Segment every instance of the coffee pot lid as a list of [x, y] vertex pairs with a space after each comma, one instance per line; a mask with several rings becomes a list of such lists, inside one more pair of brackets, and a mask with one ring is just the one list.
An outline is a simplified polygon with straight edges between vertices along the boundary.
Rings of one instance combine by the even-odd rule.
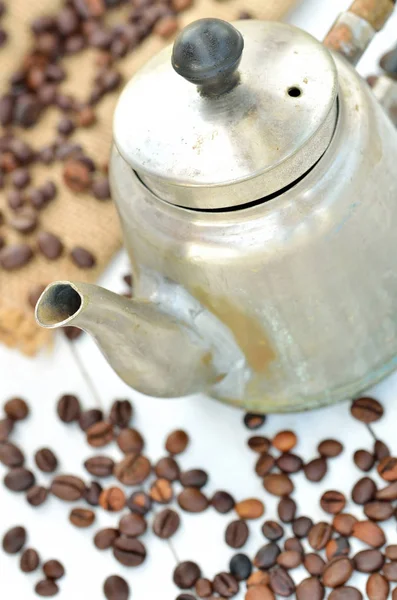
[[276, 193], [298, 180], [320, 159], [330, 143], [336, 125], [338, 82], [335, 63], [329, 51], [309, 34], [290, 25], [272, 22], [247, 20], [231, 24], [218, 19], [201, 19], [188, 26], [180, 33], [172, 47], [165, 48], [136, 73], [121, 95], [114, 118], [114, 139], [118, 150], [144, 184], [161, 199], [183, 207], [205, 210], [223, 209], [243, 205]]

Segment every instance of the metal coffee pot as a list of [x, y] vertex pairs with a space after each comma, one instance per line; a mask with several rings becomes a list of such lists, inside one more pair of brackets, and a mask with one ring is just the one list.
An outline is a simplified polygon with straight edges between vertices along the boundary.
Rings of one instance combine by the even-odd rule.
[[376, 0], [377, 16], [353, 10], [356, 3], [340, 17], [323, 45], [303, 31], [285, 24], [250, 20], [230, 24], [213, 18], [196, 21], [182, 31], [172, 47], [164, 49], [133, 77], [120, 97], [114, 120], [114, 144], [111, 161], [111, 184], [133, 270], [134, 294], [132, 301], [90, 284], [61, 281], [48, 286], [36, 305], [37, 323], [49, 329], [74, 325], [91, 334], [119, 376], [140, 393], [160, 397], [176, 397], [203, 392], [228, 403], [259, 412], [276, 412], [308, 409], [357, 395], [397, 367], [397, 133], [386, 113], [353, 66], [395, 6], [393, 0]]

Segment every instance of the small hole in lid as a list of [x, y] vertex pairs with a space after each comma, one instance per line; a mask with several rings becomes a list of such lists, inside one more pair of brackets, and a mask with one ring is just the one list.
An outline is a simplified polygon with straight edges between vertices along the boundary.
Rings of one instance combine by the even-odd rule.
[[302, 90], [297, 87], [290, 87], [288, 91], [288, 95], [295, 98], [300, 97], [302, 94]]

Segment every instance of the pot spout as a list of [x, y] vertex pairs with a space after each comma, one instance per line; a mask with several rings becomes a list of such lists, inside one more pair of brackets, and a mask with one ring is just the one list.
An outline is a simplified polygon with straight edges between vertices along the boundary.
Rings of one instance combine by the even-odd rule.
[[224, 377], [214, 367], [212, 353], [209, 344], [187, 325], [166, 312], [160, 305], [153, 302], [127, 299], [95, 285], [64, 281], [49, 284], [36, 305], [36, 320], [39, 325], [50, 330], [73, 325], [84, 330], [93, 337], [110, 364], [121, 378], [130, 386], [143, 394], [159, 397], [179, 397], [199, 392], [206, 391]]

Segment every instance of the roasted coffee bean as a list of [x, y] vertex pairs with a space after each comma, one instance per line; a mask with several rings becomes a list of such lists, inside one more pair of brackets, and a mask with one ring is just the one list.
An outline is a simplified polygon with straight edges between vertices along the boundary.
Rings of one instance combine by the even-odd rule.
[[89, 473], [97, 477], [108, 477], [112, 475], [114, 466], [114, 461], [110, 457], [102, 456], [95, 456], [88, 459], [84, 462], [84, 466]]
[[369, 600], [386, 600], [389, 596], [390, 587], [389, 583], [381, 574], [377, 573], [373, 573], [368, 579], [366, 586], [366, 592]]
[[275, 596], [270, 588], [266, 585], [256, 585], [248, 588], [247, 592], [245, 596], [245, 600], [275, 600]]
[[3, 95], [0, 99], [0, 125], [5, 126], [10, 125], [13, 119], [13, 115], [14, 99], [11, 95]]
[[57, 193], [57, 188], [53, 181], [47, 180], [40, 188], [40, 190], [44, 196], [46, 202], [50, 202], [51, 201], [56, 197]]
[[115, 540], [113, 546], [113, 554], [118, 561], [125, 566], [132, 567], [138, 566], [143, 563], [146, 557], [146, 550], [143, 544], [135, 538], [133, 538], [122, 535]]
[[268, 586], [268, 585], [270, 581], [270, 577], [268, 572], [257, 570], [259, 571], [254, 571], [250, 576], [246, 582], [247, 588], [261, 586]]
[[256, 499], [247, 499], [236, 504], [235, 509], [239, 517], [247, 520], [252, 519], [256, 519], [262, 516], [264, 512], [264, 505], [260, 500]]
[[276, 543], [272, 542], [264, 546], [259, 549], [254, 558], [253, 563], [256, 567], [262, 570], [268, 570], [276, 564], [277, 558], [281, 552], [279, 547]]
[[6, 416], [14, 421], [24, 420], [29, 414], [29, 408], [26, 402], [20, 398], [16, 397], [7, 401], [4, 406], [4, 411], [6, 414]]
[[52, 233], [43, 231], [39, 233], [37, 237], [38, 247], [40, 251], [47, 259], [51, 260], [55, 260], [60, 257], [63, 251], [63, 245], [59, 237]]
[[16, 190], [11, 190], [7, 195], [7, 203], [10, 209], [14, 211], [20, 210], [25, 204], [25, 198], [24, 194], [20, 191]]
[[4, 534], [2, 542], [2, 546], [4, 551], [9, 554], [16, 554], [22, 549], [26, 542], [27, 534], [25, 528], [17, 526], [10, 529]]
[[250, 576], [252, 572], [252, 564], [250, 559], [244, 554], [235, 554], [230, 561], [229, 565], [230, 573], [235, 577], [237, 581], [247, 580]]
[[364, 512], [367, 518], [374, 521], [385, 521], [391, 518], [394, 512], [393, 505], [389, 502], [375, 501], [367, 503], [364, 507]]
[[114, 434], [113, 425], [108, 422], [104, 421], [99, 421], [90, 426], [86, 431], [87, 439], [88, 444], [94, 447], [103, 447], [110, 443], [114, 438]]
[[35, 461], [38, 468], [42, 471], [48, 473], [52, 473], [57, 469], [58, 465], [58, 461], [55, 455], [51, 449], [47, 448], [43, 448], [38, 450], [35, 454]]
[[95, 514], [92, 510], [79, 508], [74, 508], [70, 513], [69, 518], [70, 522], [77, 527], [81, 528], [85, 528], [91, 526], [95, 519]]
[[288, 497], [283, 497], [280, 501], [278, 505], [278, 515], [280, 519], [283, 523], [291, 523], [295, 518], [297, 507], [295, 502], [292, 498]]
[[62, 117], [58, 123], [57, 128], [58, 133], [59, 133], [64, 136], [68, 136], [72, 134], [75, 129], [75, 125], [71, 118], [66, 117]]
[[325, 595], [325, 590], [323, 586], [320, 582], [316, 577], [312, 577], [305, 579], [297, 586], [296, 591], [296, 600], [323, 600]]
[[262, 527], [262, 532], [265, 537], [271, 541], [277, 541], [282, 538], [284, 534], [284, 530], [282, 526], [278, 523], [274, 521], [266, 521]]
[[96, 547], [100, 550], [104, 550], [113, 547], [114, 542], [120, 535], [118, 530], [113, 528], [104, 528], [106, 529], [99, 530], [96, 534], [94, 538], [94, 543]]
[[197, 564], [193, 562], [189, 561], [185, 561], [178, 564], [174, 571], [173, 576], [173, 580], [176, 586], [181, 589], [188, 589], [193, 587], [197, 581], [201, 576], [201, 571]]
[[287, 496], [291, 494], [294, 490], [294, 486], [291, 480], [287, 475], [283, 474], [269, 474], [264, 477], [263, 484], [267, 492], [273, 495], [278, 496]]
[[111, 198], [111, 192], [108, 177], [100, 177], [93, 182], [92, 187], [92, 191], [95, 198], [99, 200], [107, 200]]
[[63, 500], [68, 501], [75, 501], [81, 499], [85, 492], [85, 485], [83, 481], [79, 478], [71, 475], [59, 475], [54, 478], [51, 485], [50, 490], [52, 494]]
[[53, 559], [49, 560], [43, 564], [43, 572], [48, 579], [56, 580], [61, 578], [65, 575], [65, 570], [62, 564], [57, 560]]
[[385, 481], [392, 482], [397, 481], [397, 458], [389, 457], [385, 457], [387, 458], [382, 459], [377, 468], [379, 474]]
[[309, 533], [308, 538], [309, 543], [312, 548], [317, 551], [324, 549], [327, 544], [331, 538], [332, 534], [332, 528], [328, 523], [320, 522], [312, 527]]
[[385, 554], [388, 559], [392, 561], [397, 561], [397, 545], [388, 545], [385, 549]]
[[199, 489], [195, 488], [185, 488], [178, 496], [178, 503], [181, 508], [186, 511], [194, 513], [203, 512], [207, 508], [209, 503], [206, 497]]
[[383, 565], [383, 574], [388, 581], [396, 582], [397, 580], [397, 562], [389, 562]]
[[141, 515], [131, 513], [125, 515], [120, 519], [119, 524], [119, 533], [131, 537], [138, 537], [144, 534], [147, 528], [147, 524], [145, 520]]
[[213, 581], [213, 590], [224, 598], [229, 598], [234, 596], [238, 594], [239, 588], [239, 584], [235, 577], [229, 573], [223, 572], [216, 575]]
[[355, 400], [352, 404], [351, 409], [351, 413], [353, 417], [362, 422], [368, 424], [378, 421], [383, 415], [384, 410], [381, 404], [376, 400], [370, 397], [363, 397]]
[[249, 530], [247, 525], [245, 521], [241, 520], [237, 520], [230, 522], [226, 529], [225, 536], [225, 540], [228, 545], [233, 548], [237, 549], [242, 547], [246, 542], [248, 538], [249, 534]]
[[255, 469], [256, 474], [260, 477], [264, 477], [271, 472], [274, 467], [276, 463], [275, 458], [269, 454], [264, 453], [260, 455], [256, 464]]
[[19, 448], [15, 445], [10, 442], [5, 441], [0, 443], [0, 462], [4, 465], [10, 467], [20, 467], [23, 465], [25, 458], [23, 454]]
[[330, 561], [334, 558], [342, 556], [348, 556], [350, 553], [350, 545], [348, 539], [342, 537], [332, 539], [327, 543], [326, 548], [326, 552], [327, 560]]
[[159, 460], [154, 469], [157, 477], [169, 480], [170, 481], [175, 481], [179, 479], [180, 470], [178, 465], [175, 460], [171, 457], [166, 457]]
[[51, 597], [55, 595], [59, 592], [59, 588], [57, 584], [53, 580], [49, 579], [45, 579], [38, 582], [34, 588], [37, 595], [44, 597]]
[[209, 579], [199, 578], [196, 583], [195, 586], [195, 591], [198, 597], [201, 598], [207, 598], [211, 596], [212, 595], [213, 587], [211, 581], [207, 580]]
[[381, 489], [376, 492], [375, 498], [378, 500], [390, 501], [397, 500], [397, 482], [393, 482], [384, 488]]
[[147, 479], [150, 474], [151, 468], [150, 462], [146, 457], [139, 454], [132, 453], [126, 454], [125, 458], [117, 464], [114, 469], [114, 474], [119, 481], [125, 485], [129, 486], [138, 485]]
[[346, 500], [343, 494], [337, 491], [329, 491], [324, 493], [320, 500], [320, 505], [324, 511], [330, 514], [337, 514], [343, 511], [346, 504]]
[[220, 514], [225, 514], [229, 512], [233, 509], [235, 505], [235, 501], [233, 497], [229, 493], [225, 491], [219, 491], [214, 494], [211, 500], [211, 504], [217, 512], [222, 513]]
[[380, 461], [385, 458], [391, 455], [390, 449], [388, 447], [385, 443], [377, 439], [374, 445], [374, 454], [377, 461]]
[[293, 521], [292, 525], [292, 529], [295, 536], [299, 538], [305, 538], [308, 534], [313, 525], [313, 523], [311, 519], [307, 517], [299, 517]]
[[94, 481], [85, 489], [83, 496], [87, 503], [93, 506], [99, 506], [99, 498], [103, 488], [98, 482]]
[[14, 420], [9, 418], [3, 418], [5, 419], [0, 419], [0, 442], [6, 441], [11, 434], [13, 430], [14, 426]]
[[322, 457], [320, 457], [311, 461], [304, 466], [304, 472], [307, 479], [312, 482], [318, 482], [322, 480], [325, 476], [327, 472], [327, 465], [326, 460]]
[[36, 229], [38, 224], [38, 220], [36, 212], [31, 208], [28, 207], [23, 209], [16, 214], [10, 217], [8, 222], [11, 227], [17, 232], [25, 235], [32, 233]]
[[192, 487], [201, 488], [205, 486], [208, 480], [208, 474], [204, 470], [198, 469], [191, 469], [191, 470], [180, 473], [180, 481], [183, 487]]
[[114, 425], [120, 428], [124, 428], [128, 427], [131, 419], [133, 411], [132, 406], [130, 401], [125, 399], [126, 400], [115, 400], [111, 408], [109, 416], [109, 421]]
[[271, 447], [271, 443], [269, 439], [265, 437], [261, 436], [252, 436], [247, 442], [250, 449], [260, 454], [267, 453]]
[[357, 553], [354, 557], [353, 562], [354, 560], [355, 569], [360, 572], [367, 573], [372, 573], [376, 571], [380, 571], [383, 565], [385, 560], [383, 554], [378, 550], [365, 550]]
[[343, 557], [337, 559], [333, 561], [328, 565], [326, 567], [323, 573], [322, 580], [324, 585], [327, 587], [335, 588], [343, 585], [349, 580], [353, 573], [353, 567], [351, 561], [347, 558]]
[[80, 247], [74, 247], [71, 251], [70, 255], [75, 265], [80, 268], [84, 269], [88, 269], [92, 268], [96, 266], [96, 259], [94, 255], [88, 250], [84, 248]]
[[298, 567], [302, 562], [302, 556], [301, 552], [290, 550], [292, 551], [286, 551], [282, 552], [277, 558], [277, 564], [278, 564], [287, 570], [290, 570]]
[[17, 492], [25, 491], [32, 487], [35, 483], [35, 476], [31, 471], [26, 469], [22, 467], [18, 467], [9, 470], [4, 479], [4, 483], [7, 488], [12, 491]]
[[374, 499], [377, 491], [376, 485], [372, 479], [366, 477], [361, 479], [357, 482], [353, 488], [352, 493], [352, 498], [355, 503], [359, 505], [363, 505], [370, 501]]
[[370, 546], [374, 548], [378, 548], [384, 545], [386, 541], [385, 535], [383, 531], [377, 524], [370, 521], [362, 521], [354, 524], [353, 529], [352, 536], [360, 540]]
[[294, 454], [288, 453], [284, 453], [276, 460], [276, 464], [279, 469], [285, 473], [290, 474], [299, 472], [303, 468], [303, 463], [302, 459], [298, 456]]
[[126, 500], [124, 492], [120, 488], [116, 487], [110, 487], [102, 491], [99, 498], [99, 504], [106, 510], [112, 512], [117, 512], [121, 510], [125, 507]]
[[333, 527], [337, 533], [343, 536], [349, 537], [352, 533], [354, 524], [357, 522], [357, 518], [352, 515], [346, 513], [342, 513], [335, 516], [333, 522]]
[[142, 491], [138, 491], [133, 493], [127, 501], [127, 505], [131, 512], [138, 514], [143, 515], [147, 514], [151, 509], [152, 505], [152, 501], [150, 497], [146, 493]]
[[365, 472], [369, 472], [373, 467], [375, 463], [375, 459], [374, 455], [365, 450], [357, 450], [354, 455], [354, 461], [356, 465], [361, 471]]
[[127, 583], [122, 577], [115, 575], [109, 577], [105, 580], [103, 588], [105, 596], [107, 600], [128, 600], [130, 593], [129, 587]]
[[266, 417], [267, 416], [254, 413], [246, 413], [243, 420], [244, 424], [248, 429], [253, 430], [259, 429], [265, 422], [266, 421]]
[[[43, 193], [40, 189], [32, 189], [27, 192], [27, 196], [28, 200], [33, 208], [37, 210], [40, 210], [44, 208], [47, 204], [47, 202]], [[43, 250], [39, 247], [40, 251], [42, 251]]]
[[42, 486], [34, 485], [27, 491], [26, 498], [28, 503], [32, 506], [36, 507], [41, 505], [47, 500], [48, 494], [48, 490]]
[[78, 420], [80, 428], [84, 431], [86, 431], [93, 425], [103, 420], [103, 412], [98, 409], [92, 409], [85, 411], [81, 412]]
[[70, 423], [75, 421], [79, 418], [81, 410], [80, 407], [80, 403], [78, 399], [75, 395], [65, 394], [59, 400], [57, 406], [57, 412], [60, 419], [65, 423]]
[[27, 548], [22, 554], [20, 560], [20, 567], [22, 571], [26, 573], [30, 573], [34, 571], [38, 568], [40, 561], [37, 551], [31, 548]]
[[31, 181], [31, 177], [29, 172], [27, 169], [23, 168], [19, 168], [15, 170], [14, 170], [12, 174], [12, 182], [15, 188], [19, 189], [23, 189], [29, 185]]
[[18, 96], [14, 105], [14, 123], [24, 128], [30, 128], [36, 123], [39, 118], [42, 109], [41, 105], [35, 96], [31, 94], [22, 94]]
[[153, 531], [159, 538], [164, 539], [168, 539], [174, 535], [178, 529], [180, 524], [180, 518], [178, 514], [174, 511], [170, 509], [165, 509], [156, 515], [153, 524]]
[[84, 128], [89, 127], [95, 124], [97, 120], [96, 115], [93, 109], [89, 106], [84, 106], [77, 114], [77, 125]]
[[291, 451], [295, 447], [297, 443], [297, 438], [295, 433], [291, 431], [282, 431], [275, 436], [272, 441], [272, 445], [282, 453], [287, 453]]
[[295, 551], [301, 553], [303, 556], [304, 552], [304, 549], [301, 542], [298, 538], [289, 538], [285, 540], [284, 546], [284, 550], [289, 551]]
[[186, 432], [182, 430], [176, 430], [169, 434], [166, 440], [165, 445], [167, 452], [174, 455], [182, 453], [186, 448], [189, 442], [189, 438]]
[[69, 158], [64, 166], [63, 177], [64, 181], [67, 187], [74, 192], [79, 193], [87, 191], [90, 187], [92, 182], [92, 176], [89, 167], [81, 161], [77, 159]]
[[318, 446], [318, 451], [321, 456], [328, 458], [333, 458], [339, 456], [343, 451], [343, 445], [339, 441], [332, 439], [328, 439], [321, 442]]
[[320, 577], [324, 570], [326, 565], [324, 561], [320, 555], [313, 553], [308, 553], [304, 558], [304, 565], [309, 574], [315, 577]]
[[122, 452], [126, 454], [131, 453], [141, 453], [144, 447], [144, 441], [140, 433], [134, 429], [126, 428], [122, 429], [117, 438], [117, 443]]
[[295, 589], [295, 584], [286, 570], [279, 566], [276, 566], [270, 573], [270, 586], [273, 591], [277, 594], [283, 597], [289, 597], [294, 593]]

